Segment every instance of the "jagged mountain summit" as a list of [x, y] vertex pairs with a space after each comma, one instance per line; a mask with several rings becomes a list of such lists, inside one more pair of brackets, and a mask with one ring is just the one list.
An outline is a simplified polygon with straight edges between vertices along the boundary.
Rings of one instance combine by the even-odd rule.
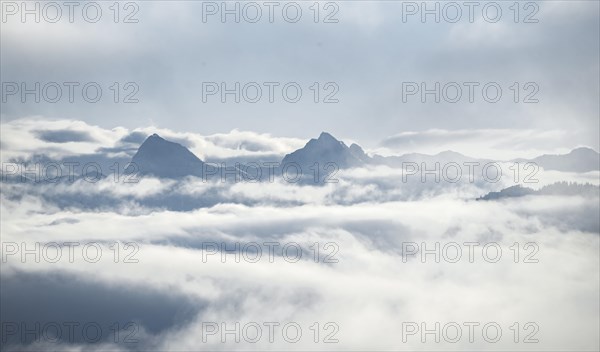
[[289, 163], [298, 163], [304, 170], [304, 167], [309, 168], [317, 162], [321, 167], [329, 163], [335, 163], [340, 168], [345, 168], [364, 165], [372, 160], [363, 150], [360, 146], [353, 144], [349, 147], [343, 142], [338, 140], [330, 134], [323, 131], [317, 139], [311, 139], [304, 147], [286, 155], [282, 161], [282, 165]]
[[[489, 160], [472, 158], [452, 151], [448, 151], [433, 155], [429, 155], [416, 153], [385, 157], [376, 155], [372, 157], [366, 154], [362, 148], [356, 144], [347, 145], [327, 132], [322, 132], [318, 138], [310, 139], [304, 147], [286, 155], [281, 162], [282, 167], [287, 164], [294, 163], [300, 166], [304, 175], [309, 175], [317, 163], [320, 170], [329, 169], [327, 165], [331, 163], [335, 164], [336, 169], [340, 169], [379, 164], [394, 167], [401, 167], [403, 162], [429, 163], [438, 162], [443, 163], [452, 162], [461, 163], [469, 161], [487, 162]], [[183, 145], [163, 139], [158, 134], [153, 134], [142, 143], [131, 161], [136, 164], [138, 174], [143, 175], [150, 175], [167, 178], [181, 178], [187, 176], [193, 176], [202, 177], [206, 164]], [[534, 162], [546, 170], [555, 170], [573, 172], [584, 172], [600, 170], [600, 153], [588, 148], [577, 148], [567, 154], [561, 155], [543, 155], [531, 160], [519, 159], [514, 161], [525, 162], [529, 161]]]
[[138, 173], [142, 175], [150, 175], [167, 178], [178, 178], [188, 176], [202, 176], [204, 162], [185, 147], [180, 144], [168, 141], [156, 134], [152, 134], [141, 145], [135, 155], [133, 156], [132, 161], [138, 168]]
[[[187, 176], [203, 177], [205, 163], [185, 147], [179, 144], [166, 140], [154, 133], [143, 142], [131, 160], [137, 167], [139, 175], [150, 175], [163, 178], [181, 178]], [[280, 164], [295, 163], [301, 166], [303, 173], [309, 174], [309, 169], [318, 163], [320, 168], [324, 168], [329, 163], [335, 163], [338, 168], [343, 168], [364, 165], [372, 160], [359, 145], [353, 144], [349, 147], [344, 143], [338, 140], [329, 133], [323, 132], [318, 139], [311, 139], [304, 147], [286, 155]]]

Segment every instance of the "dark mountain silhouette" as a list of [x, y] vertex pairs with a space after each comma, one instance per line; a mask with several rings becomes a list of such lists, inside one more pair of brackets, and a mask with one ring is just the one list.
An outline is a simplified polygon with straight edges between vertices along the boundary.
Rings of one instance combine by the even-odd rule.
[[534, 194], [537, 192], [531, 188], [525, 187], [521, 185], [516, 185], [503, 189], [498, 192], [491, 192], [477, 199], [478, 200], [496, 200], [504, 198], [521, 197], [528, 195]]
[[544, 186], [537, 191], [531, 188], [520, 185], [517, 185], [506, 188], [498, 192], [491, 192], [477, 199], [478, 200], [496, 200], [504, 198], [521, 197], [529, 195], [555, 195], [572, 196], [577, 195], [589, 197], [598, 196], [600, 195], [600, 187], [587, 183], [583, 184], [571, 182], [565, 182], [563, 181]]
[[137, 172], [141, 175], [150, 175], [167, 178], [178, 178], [188, 176], [202, 176], [203, 168], [204, 163], [190, 151], [180, 144], [168, 141], [155, 134], [153, 134], [144, 141], [132, 159], [132, 163], [137, 167]]
[[569, 154], [555, 155], [545, 154], [530, 160], [520, 159], [515, 161], [526, 162], [531, 162], [535, 163], [546, 170], [552, 170], [568, 172], [586, 172], [600, 170], [600, 154], [592, 149], [583, 147], [572, 150]]
[[317, 162], [321, 167], [328, 163], [335, 163], [340, 168], [345, 168], [364, 165], [372, 160], [363, 150], [360, 146], [353, 144], [349, 147], [343, 142], [338, 140], [328, 133], [322, 132], [318, 139], [311, 139], [304, 147], [286, 155], [282, 161], [282, 165], [289, 163], [296, 163], [307, 170]]
[[[259, 172], [263, 177], [259, 180], [267, 180], [271, 171], [270, 167], [260, 167], [258, 171], [253, 167], [247, 172], [247, 165], [278, 161], [273, 159], [266, 160], [264, 155], [257, 157], [240, 156], [210, 163], [202, 161], [183, 145], [163, 139], [156, 133], [145, 139], [137, 150], [132, 145], [98, 149], [96, 154], [83, 154], [56, 159], [43, 155], [35, 155], [27, 159], [10, 160], [15, 163], [24, 164], [59, 162], [72, 162], [79, 163], [74, 178], [78, 179], [82, 177], [81, 172], [82, 166], [91, 163], [96, 163], [102, 171], [99, 178], [111, 176], [114, 163], [125, 166], [130, 161], [134, 164], [127, 167], [125, 174], [135, 173], [141, 176], [146, 175], [175, 179], [190, 176], [206, 177], [212, 179], [221, 177], [224, 162], [226, 169], [237, 169], [242, 176]], [[368, 156], [358, 144], [348, 145], [323, 131], [318, 138], [309, 140], [304, 147], [284, 156], [281, 165], [295, 163], [301, 167], [303, 177], [320, 183], [314, 173], [315, 163], [319, 168], [319, 178], [326, 178], [329, 174], [341, 169], [374, 165], [385, 165], [398, 169], [406, 162], [420, 163], [425, 163], [427, 169], [433, 169], [435, 163], [445, 164], [453, 162], [462, 165], [467, 162], [477, 162], [484, 164], [494, 160], [474, 158], [452, 151], [446, 151], [433, 155], [410, 153], [398, 156], [383, 157], [378, 155]], [[600, 154], [589, 148], [577, 148], [567, 154], [559, 155], [544, 155], [531, 159], [517, 159], [512, 162], [532, 162], [547, 170], [555, 170], [571, 172], [586, 172], [600, 170]], [[19, 173], [0, 171], [2, 182], [36, 182], [27, 175], [23, 176]], [[110, 155], [135, 153], [132, 159], [123, 156], [115, 157]], [[58, 182], [73, 180], [63, 175]], [[95, 170], [91, 169], [85, 174], [89, 177], [93, 176]], [[135, 135], [135, 141], [140, 140], [141, 135]], [[276, 172], [283, 172], [281, 166]], [[507, 192], [520, 192], [516, 189]], [[335, 164], [335, 168], [331, 168], [331, 163]]]

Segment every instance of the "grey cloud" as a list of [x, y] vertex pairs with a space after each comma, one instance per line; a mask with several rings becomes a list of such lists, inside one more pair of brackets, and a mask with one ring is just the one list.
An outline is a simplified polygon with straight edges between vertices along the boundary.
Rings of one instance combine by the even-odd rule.
[[[29, 334], [23, 342], [21, 335], [21, 323], [33, 331], [37, 322], [42, 326], [49, 323], [56, 323], [63, 327], [63, 323], [75, 322], [80, 324], [76, 333], [71, 337], [65, 332], [57, 342], [75, 344], [86, 342], [91, 344], [113, 342], [114, 334], [111, 330], [117, 323], [121, 328], [131, 322], [136, 323], [139, 329], [136, 333], [143, 331], [154, 334], [183, 325], [188, 322], [200, 311], [204, 308], [204, 303], [191, 300], [187, 297], [174, 293], [167, 293], [129, 285], [114, 285], [108, 286], [85, 277], [78, 277], [71, 274], [56, 272], [45, 274], [25, 272], [15, 272], [1, 275], [2, 308], [1, 319], [3, 324], [14, 323], [18, 325], [18, 333], [8, 336], [3, 348], [14, 348], [14, 345], [30, 344], [38, 334]], [[92, 338], [87, 339], [80, 331], [85, 323], [94, 323], [101, 327], [101, 336], [97, 342], [92, 342], [95, 333], [89, 333]], [[138, 343], [129, 345], [136, 350], [143, 350], [144, 346], [153, 341], [146, 341], [142, 338]], [[121, 341], [121, 345], [129, 350], [128, 346]], [[133, 330], [121, 332], [126, 335]]]
[[142, 132], [138, 132], [134, 131], [129, 134], [121, 139], [120, 141], [124, 143], [130, 143], [139, 145], [149, 136]]
[[54, 143], [82, 142], [95, 142], [95, 139], [88, 133], [84, 131], [70, 130], [39, 130], [34, 132], [38, 138], [44, 141]]
[[[61, 241], [69, 239], [140, 242], [140, 263], [113, 270], [112, 257], [105, 263], [77, 267], [95, 278], [94, 284], [65, 283], [70, 292], [64, 292], [61, 283], [74, 277], [72, 272], [65, 279], [24, 279], [22, 285], [2, 281], [2, 287], [31, 288], [32, 282], [40, 282], [24, 298], [35, 297], [37, 289], [52, 297], [58, 289], [56, 302], [73, 301], [72, 306], [93, 298], [103, 312], [88, 308], [72, 319], [86, 319], [90, 316], [126, 319], [133, 316], [151, 320], [158, 313], [157, 326], [150, 326], [147, 350], [185, 349], [198, 343], [203, 321], [302, 321], [310, 326], [317, 319], [340, 323], [340, 343], [334, 346], [336, 350], [375, 345], [382, 350], [398, 345], [393, 336], [401, 319], [457, 319], [455, 310], [459, 310], [471, 319], [500, 319], [506, 315], [511, 319], [531, 319], [545, 325], [542, 342], [534, 347], [578, 344], [584, 347], [595, 347], [594, 317], [597, 278], [590, 278], [597, 263], [594, 249], [600, 237], [584, 218], [598, 211], [597, 198], [588, 200], [575, 197], [519, 199], [505, 202], [470, 202], [442, 196], [406, 202], [369, 202], [354, 205], [316, 204], [282, 207], [264, 197], [261, 204], [249, 206], [227, 203], [188, 212], [176, 212], [157, 209], [141, 214], [121, 214], [117, 206], [100, 213], [74, 208], [67, 211], [37, 203], [31, 196], [16, 202], [3, 198], [2, 222], [9, 228], [19, 229], [3, 235], [4, 241], [19, 238]], [[324, 265], [308, 259], [295, 263], [221, 264], [218, 258], [205, 264], [197, 244], [203, 240], [235, 242], [272, 240], [310, 244], [317, 242], [336, 242], [339, 246], [339, 264]], [[416, 259], [408, 263], [402, 263], [401, 244], [406, 241], [434, 243], [453, 233], [452, 242], [495, 241], [502, 243], [507, 254], [502, 265], [424, 265]], [[508, 246], [525, 241], [538, 243], [541, 262], [530, 266], [514, 263]], [[87, 290], [88, 286], [100, 294], [109, 293], [125, 304], [135, 297], [137, 302], [117, 311], [102, 304], [113, 300], [98, 298]], [[32, 231], [29, 226], [68, 216], [80, 222], [65, 222]], [[60, 266], [42, 265], [28, 268], [43, 275], [61, 270]], [[205, 348], [243, 349], [247, 344], [223, 344], [214, 340]], [[547, 303], [562, 296], [564, 305], [551, 312], [547, 312]], [[150, 302], [164, 302], [167, 289], [174, 300], [159, 308], [147, 307]], [[9, 262], [2, 274], [13, 272], [21, 265], [18, 260]], [[29, 217], [6, 217], [6, 210], [15, 208]], [[577, 317], [575, 325], [565, 330], [564, 317]], [[31, 320], [44, 318], [33, 311], [28, 313]], [[378, 317], [379, 325], [367, 324], [374, 315]], [[542, 300], [538, 295], [541, 288], [548, 293]], [[285, 348], [286, 344], [281, 342], [270, 347]], [[445, 292], [443, 303], [439, 299], [439, 291]], [[172, 320], [187, 322], [172, 326]], [[447, 312], [448, 303], [457, 308]], [[564, 288], [564, 279], [573, 284]], [[315, 346], [303, 343], [304, 350]], [[499, 289], [504, 293], [500, 299], [497, 294]], [[179, 311], [189, 312], [180, 318]], [[182, 296], [195, 297], [186, 301]]]

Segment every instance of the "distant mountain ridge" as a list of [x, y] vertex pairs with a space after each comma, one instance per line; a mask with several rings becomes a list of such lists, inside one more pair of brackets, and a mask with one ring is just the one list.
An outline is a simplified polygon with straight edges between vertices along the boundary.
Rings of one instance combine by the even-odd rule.
[[[392, 167], [401, 167], [403, 163], [410, 162], [419, 163], [445, 163], [454, 162], [460, 164], [467, 162], [487, 163], [493, 160], [473, 158], [453, 151], [446, 151], [433, 155], [414, 153], [385, 157], [378, 155], [368, 156], [358, 144], [347, 145], [327, 132], [322, 132], [318, 138], [311, 139], [301, 148], [284, 156], [281, 165], [296, 164], [300, 166], [305, 173], [317, 163], [320, 169], [333, 162], [339, 169], [374, 165], [386, 165]], [[140, 174], [171, 178], [178, 178], [188, 176], [202, 176], [205, 163], [185, 147], [177, 143], [168, 141], [154, 133], [146, 139], [139, 148], [131, 161], [137, 165]], [[600, 153], [588, 148], [577, 148], [569, 153], [562, 155], [543, 155], [533, 159], [518, 159], [514, 162], [532, 162], [547, 170], [553, 170], [575, 172], [584, 172], [600, 170]]]
[[583, 147], [579, 147], [566, 154], [558, 155], [545, 154], [529, 160], [519, 159], [514, 161], [527, 161], [532, 162], [545, 169], [546, 170], [552, 170], [570, 172], [586, 172], [600, 170], [600, 154], [592, 149]]
[[507, 198], [511, 198], [522, 197], [530, 195], [556, 195], [569, 196], [578, 195], [588, 197], [599, 196], [600, 192], [600, 187], [598, 186], [587, 183], [583, 184], [563, 181], [544, 186], [538, 190], [527, 187], [523, 187], [522, 185], [517, 185], [506, 188], [498, 192], [491, 192], [477, 199], [478, 200], [497, 200]]
[[419, 153], [410, 153], [397, 156], [389, 156], [385, 157], [377, 155], [373, 156], [373, 159], [375, 163], [387, 165], [391, 167], [401, 167], [405, 163], [416, 163], [418, 164], [425, 163], [429, 165], [438, 162], [442, 164], [445, 163], [454, 162], [460, 164], [467, 162], [475, 162], [484, 163], [492, 161], [490, 160], [470, 157], [454, 151], [445, 151], [434, 155], [431, 155]]
[[[38, 163], [75, 163], [81, 166], [75, 172], [75, 179], [82, 179], [82, 166], [91, 162], [97, 164], [102, 172], [98, 178], [108, 177], [112, 174], [115, 163], [126, 166], [131, 162], [135, 164], [127, 167], [125, 174], [151, 175], [161, 178], [179, 179], [188, 176], [219, 178], [224, 164], [227, 169], [238, 169], [242, 177], [259, 173], [264, 176], [261, 180], [267, 179], [272, 171], [271, 167], [262, 166], [259, 170], [248, 170], [248, 165], [259, 165], [267, 161], [272, 165], [275, 160], [271, 159], [266, 160], [242, 156], [217, 160], [218, 164], [205, 162], [199, 158], [187, 148], [181, 144], [166, 140], [157, 134], [153, 134], [142, 140], [138, 148], [133, 150], [133, 157], [119, 155], [110, 148], [102, 148], [96, 153], [69, 156], [58, 160], [44, 155], [35, 155], [28, 159], [11, 160], [14, 164], [27, 165]], [[302, 169], [303, 175], [314, 182], [320, 182], [322, 177], [326, 177], [332, 169], [327, 166], [333, 163], [336, 169], [384, 165], [394, 168], [402, 167], [404, 163], [410, 162], [419, 164], [424, 163], [429, 170], [437, 163], [443, 164], [452, 162], [461, 165], [467, 162], [476, 162], [484, 164], [495, 160], [473, 158], [453, 151], [446, 151], [433, 155], [412, 153], [396, 156], [367, 155], [358, 144], [347, 145], [327, 132], [322, 132], [318, 138], [310, 139], [303, 147], [285, 155], [279, 164], [297, 163]], [[542, 155], [533, 159], [516, 159], [511, 162], [533, 162], [545, 169], [572, 172], [600, 171], [600, 154], [589, 148], [577, 148], [567, 154], [559, 155]], [[2, 182], [37, 182], [31, 177], [23, 176], [19, 173], [1, 170]], [[313, 176], [315, 164], [320, 168], [319, 179]], [[95, 178], [93, 169], [87, 171], [88, 178]], [[60, 180], [73, 180], [69, 177], [63, 175]], [[275, 171], [281, 173], [283, 168], [279, 167]]]

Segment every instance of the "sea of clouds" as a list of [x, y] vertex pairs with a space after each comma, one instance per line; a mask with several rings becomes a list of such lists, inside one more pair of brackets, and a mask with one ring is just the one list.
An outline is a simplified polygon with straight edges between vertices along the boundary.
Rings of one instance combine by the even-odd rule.
[[[145, 177], [134, 183], [116, 182], [110, 177], [97, 182], [24, 183], [3, 182], [0, 196], [2, 251], [1, 289], [3, 347], [13, 350], [250, 350], [409, 350], [520, 350], [596, 350], [600, 349], [599, 195], [533, 196], [492, 201], [476, 201], [476, 197], [515, 184], [509, 175], [498, 182], [402, 182], [401, 170], [379, 166], [340, 170], [337, 182], [322, 185], [298, 184], [278, 180], [263, 183], [206, 181], [196, 178], [169, 180]], [[41, 151], [57, 159], [67, 155], [113, 153], [126, 160], [153, 129], [107, 130], [77, 122], [55, 121], [52, 135], [29, 119], [2, 125], [2, 161], [30, 158]], [[187, 146], [200, 157], [231, 158], [242, 155], [263, 158], [279, 157], [302, 146], [306, 141], [241, 131], [209, 136], [160, 131], [162, 136]], [[534, 188], [557, 181], [598, 182], [598, 172], [577, 174], [542, 171]], [[87, 323], [102, 327], [102, 335], [96, 342], [79, 330]], [[66, 337], [65, 322], [78, 322], [73, 340]], [[64, 141], [62, 130], [77, 129], [76, 142]], [[52, 340], [51, 322], [62, 326], [62, 339]], [[433, 330], [439, 322], [439, 343], [433, 331], [422, 336], [422, 327]], [[481, 328], [488, 323], [492, 326], [484, 338]], [[454, 341], [456, 326], [461, 326], [461, 337]], [[501, 336], [495, 341], [495, 326], [501, 327]], [[467, 324], [475, 324], [471, 341]], [[409, 334], [416, 325], [421, 330]]]

